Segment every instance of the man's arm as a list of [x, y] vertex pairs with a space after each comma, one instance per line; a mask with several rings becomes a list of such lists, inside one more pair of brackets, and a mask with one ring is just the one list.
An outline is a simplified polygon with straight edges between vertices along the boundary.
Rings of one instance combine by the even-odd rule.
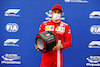
[[65, 30], [64, 38], [65, 42], [66, 43], [61, 44], [57, 44], [53, 49], [53, 50], [66, 49], [70, 47], [72, 43], [71, 31], [69, 26], [67, 26]]
[[[39, 32], [37, 33], [40, 33], [44, 31], [45, 31], [44, 28], [44, 23], [42, 23], [39, 28]], [[38, 52], [39, 51], [38, 47], [35, 43], [34, 47], [35, 45], [35, 50], [36, 48]]]
[[44, 23], [42, 23], [39, 28], [39, 32], [37, 33], [40, 33], [46, 30], [44, 28]]
[[65, 31], [65, 36], [64, 37], [65, 43], [62, 44], [63, 48], [61, 49], [66, 49], [70, 47], [72, 44], [72, 42], [71, 31], [69, 26], [66, 26]]

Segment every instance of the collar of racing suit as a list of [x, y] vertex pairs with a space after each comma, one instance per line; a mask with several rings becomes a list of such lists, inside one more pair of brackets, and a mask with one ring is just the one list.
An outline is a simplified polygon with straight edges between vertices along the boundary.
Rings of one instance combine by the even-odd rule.
[[61, 20], [57, 22], [56, 22], [52, 20], [50, 21], [55, 24], [60, 24], [61, 22]]

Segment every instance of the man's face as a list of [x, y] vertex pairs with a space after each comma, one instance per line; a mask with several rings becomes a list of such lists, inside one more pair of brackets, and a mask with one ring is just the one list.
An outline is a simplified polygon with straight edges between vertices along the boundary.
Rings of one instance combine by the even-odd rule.
[[[54, 19], [53, 18], [54, 14], [59, 14], [61, 18], [62, 14], [62, 11], [61, 11], [57, 9], [53, 10], [51, 13], [53, 21]], [[58, 21], [57, 19], [56, 21]], [[60, 20], [60, 19], [59, 18], [59, 20]]]

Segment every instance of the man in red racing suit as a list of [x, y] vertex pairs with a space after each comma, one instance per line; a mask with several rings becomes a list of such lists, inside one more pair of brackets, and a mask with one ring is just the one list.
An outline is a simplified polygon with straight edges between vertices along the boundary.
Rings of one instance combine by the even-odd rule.
[[[52, 19], [49, 21], [44, 22], [40, 25], [39, 32], [40, 33], [44, 31], [50, 31], [54, 34], [56, 38], [57, 44], [53, 49], [54, 50], [44, 53], [43, 52], [42, 59], [40, 67], [63, 67], [62, 62], [63, 57], [62, 59], [63, 55], [62, 57], [62, 50], [70, 47], [72, 43], [71, 31], [69, 25], [66, 23], [60, 20], [58, 21], [54, 21], [56, 20]], [[57, 4], [53, 6], [60, 6], [61, 8], [61, 5]], [[58, 10], [58, 14], [59, 12], [59, 10], [57, 9], [55, 10]]]

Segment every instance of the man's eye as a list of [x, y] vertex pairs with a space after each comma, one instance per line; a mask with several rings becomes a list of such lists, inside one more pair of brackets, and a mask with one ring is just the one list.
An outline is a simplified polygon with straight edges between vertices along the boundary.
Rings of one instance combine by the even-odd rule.
[[53, 12], [56, 13], [56, 11]]
[[62, 13], [60, 11], [57, 13]]

